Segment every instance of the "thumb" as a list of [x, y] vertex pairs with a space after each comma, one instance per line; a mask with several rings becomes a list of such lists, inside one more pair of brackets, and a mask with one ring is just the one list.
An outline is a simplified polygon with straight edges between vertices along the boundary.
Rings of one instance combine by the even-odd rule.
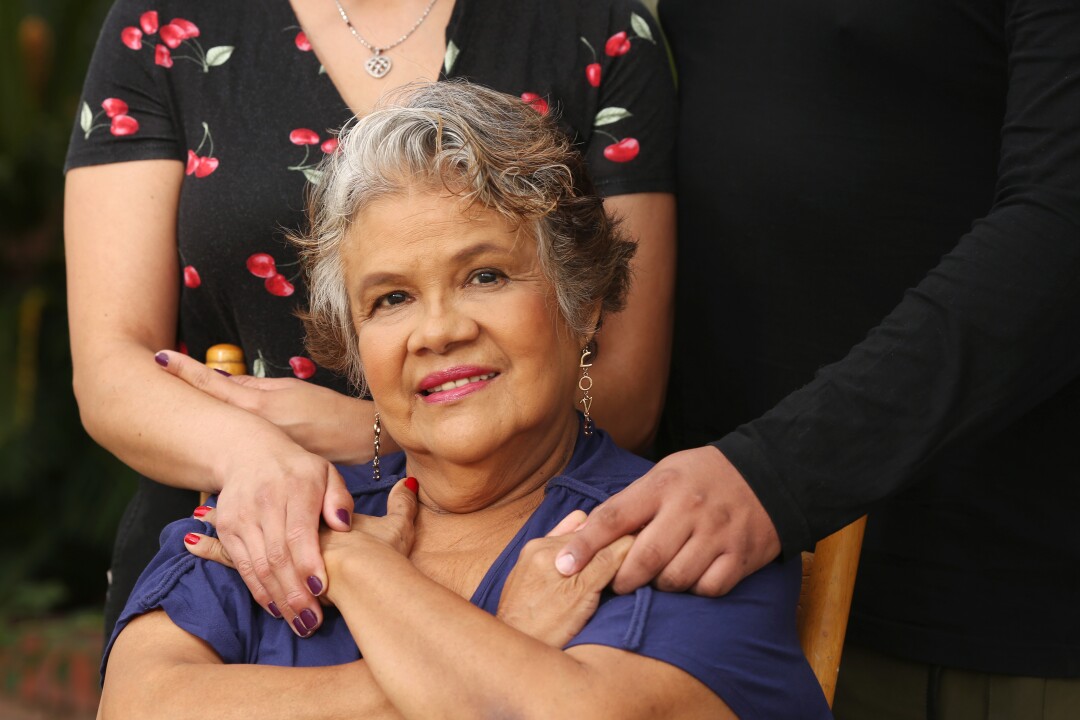
[[198, 533], [189, 533], [184, 537], [185, 547], [189, 553], [203, 559], [213, 561], [230, 568], [235, 567], [228, 553], [218, 538]]
[[414, 522], [418, 509], [418, 483], [416, 479], [410, 476], [397, 483], [392, 489], [387, 500], [387, 515], [400, 515], [410, 522]]
[[351, 527], [353, 513], [355, 506], [355, 500], [349, 492], [341, 475], [333, 465], [328, 465], [327, 482], [322, 504], [322, 515], [327, 525], [331, 528], [338, 531], [348, 531]]
[[616, 573], [629, 552], [634, 540], [633, 536], [623, 536], [611, 544], [599, 550], [588, 564], [581, 570], [580, 575], [581, 581], [588, 587], [595, 590], [599, 590], [611, 583]]
[[639, 531], [655, 514], [658, 502], [657, 495], [644, 490], [643, 482], [649, 478], [647, 474], [610, 498], [593, 510], [584, 524], [580, 526], [556, 557], [555, 564], [558, 571], [565, 576], [573, 575], [586, 566], [599, 550], [613, 543], [616, 539]]
[[547, 533], [546, 537], [557, 537], [566, 535], [575, 531], [584, 523], [587, 518], [586, 513], [580, 509], [573, 511], [557, 524], [552, 530]]

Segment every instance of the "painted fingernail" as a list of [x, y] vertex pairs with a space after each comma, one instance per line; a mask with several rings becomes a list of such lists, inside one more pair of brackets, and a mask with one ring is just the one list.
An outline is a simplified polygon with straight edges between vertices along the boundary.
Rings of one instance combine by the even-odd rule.
[[[310, 632], [304, 625], [300, 617], [295, 617], [292, 622], [293, 626], [301, 637], [306, 637]], [[304, 612], [310, 612], [309, 610]]]
[[208, 506], [203, 505], [196, 508], [193, 512], [193, 516], [196, 518], [201, 518], [205, 516], [212, 508]]
[[351, 527], [351, 520], [352, 514], [347, 510], [343, 508], [339, 508], [336, 512], [337, 518], [343, 523]]
[[569, 575], [573, 573], [575, 562], [574, 557], [569, 553], [558, 556], [555, 562], [556, 568], [562, 575]]
[[213, 368], [216, 372], [226, 377], [230, 377], [233, 375], [232, 374], [224, 370], [217, 368]]
[[155, 360], [159, 365], [163, 367], [167, 367], [169, 363], [168, 356], [164, 352], [160, 352], [155, 355]]
[[187, 533], [184, 538], [184, 542], [189, 545], [196, 545], [201, 539], [199, 535], [194, 533]]
[[310, 576], [307, 580], [307, 585], [312, 594], [317, 596], [323, 591], [323, 584], [320, 579], [314, 576]]
[[404, 483], [405, 487], [417, 495], [419, 486], [416, 478], [411, 476], [407, 477]]
[[276, 618], [280, 619], [282, 616], [281, 612], [272, 600], [268, 605], [268, 610], [271, 615]]
[[316, 628], [318, 621], [317, 616], [309, 609], [304, 609], [300, 614], [298, 619], [302, 622], [306, 632], [311, 632]]

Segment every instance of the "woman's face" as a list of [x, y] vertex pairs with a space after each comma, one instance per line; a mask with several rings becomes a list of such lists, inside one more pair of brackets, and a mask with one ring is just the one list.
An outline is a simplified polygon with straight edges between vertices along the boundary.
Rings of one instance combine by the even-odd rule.
[[343, 248], [346, 280], [366, 378], [385, 426], [406, 451], [462, 465], [490, 462], [495, 454], [527, 454], [557, 433], [576, 435], [577, 419], [572, 410], [582, 340], [568, 328], [557, 308], [553, 287], [541, 271], [534, 239], [516, 231], [494, 211], [462, 208], [460, 199], [429, 191], [415, 189], [370, 204], [358, 217]]

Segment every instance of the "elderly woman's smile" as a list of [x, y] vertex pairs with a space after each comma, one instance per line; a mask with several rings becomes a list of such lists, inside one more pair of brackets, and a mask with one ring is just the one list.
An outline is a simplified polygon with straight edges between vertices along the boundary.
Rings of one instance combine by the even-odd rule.
[[513, 226], [495, 211], [477, 207], [437, 189], [414, 187], [372, 202], [356, 216], [341, 251], [365, 378], [387, 428], [412, 458], [438, 457], [440, 463], [471, 465], [491, 463], [498, 458], [542, 466], [551, 456], [563, 456], [572, 448], [578, 424], [573, 408], [579, 357], [585, 340], [569, 328], [558, 309], [554, 287], [541, 269], [536, 242], [525, 229]]

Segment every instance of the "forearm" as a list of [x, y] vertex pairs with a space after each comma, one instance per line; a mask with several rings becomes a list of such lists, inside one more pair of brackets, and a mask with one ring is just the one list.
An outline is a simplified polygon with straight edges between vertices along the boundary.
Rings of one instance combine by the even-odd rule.
[[716, 443], [746, 478], [771, 514], [789, 555], [867, 511], [871, 504], [910, 483], [927, 465], [952, 448], [991, 438], [1053, 395], [1080, 373], [1080, 249], [1075, 243], [1080, 223], [1058, 217], [1043, 223], [1020, 207], [997, 213], [966, 239], [862, 342], [841, 361], [823, 369], [811, 383], [783, 400], [775, 409]]
[[154, 348], [136, 340], [120, 337], [111, 339], [106, 336], [94, 343], [82, 343], [74, 353], [74, 388], [84, 426], [95, 440], [127, 464], [148, 477], [172, 486], [215, 492], [221, 489], [223, 461], [234, 455], [239, 444], [290, 443], [288, 437], [270, 423], [250, 413], [217, 400], [163, 371], [153, 360]]
[[655, 435], [664, 401], [670, 360], [674, 306], [675, 246], [675, 202], [673, 196], [663, 193], [642, 193], [607, 198], [605, 208], [622, 222], [622, 229], [639, 244], [632, 264], [632, 282], [625, 310], [605, 317], [597, 339], [598, 349], [590, 375], [594, 380], [592, 412], [595, 423], [609, 433], [621, 447], [638, 452], [647, 449]]
[[140, 675], [137, 681], [105, 685], [99, 717], [103, 720], [137, 718], [152, 720], [188, 720], [195, 714], [220, 720], [248, 720], [255, 717], [264, 720], [325, 720], [363, 718], [367, 720], [402, 718], [379, 689], [363, 660], [346, 665], [311, 668], [293, 668], [255, 665], [228, 665], [197, 663], [179, 664]]
[[467, 718], [501, 716], [539, 718], [582, 716], [603, 718], [613, 706], [601, 690], [590, 667], [570, 655], [519, 632], [422, 575], [407, 559], [391, 551], [365, 547], [364, 552], [353, 553], [338, 569], [331, 569], [330, 595], [341, 610], [379, 686], [406, 718], [460, 717]]

